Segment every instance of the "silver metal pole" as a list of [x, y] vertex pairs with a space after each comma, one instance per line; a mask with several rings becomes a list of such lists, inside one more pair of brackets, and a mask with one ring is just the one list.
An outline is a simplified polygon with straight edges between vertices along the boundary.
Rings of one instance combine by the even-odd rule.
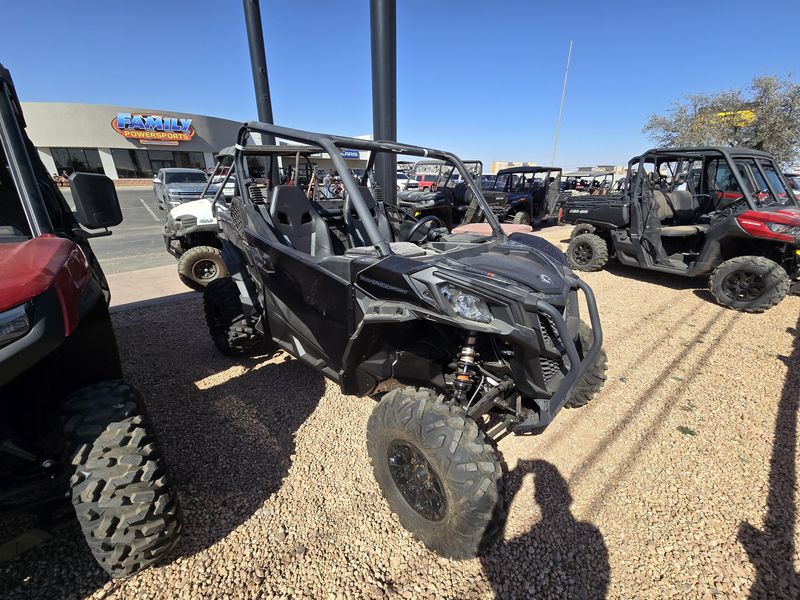
[[574, 41], [570, 40], [568, 53], [568, 57], [566, 65], [561, 98], [554, 139], [552, 158], [549, 166], [555, 166], [556, 157], [559, 133], [565, 98], [568, 77], [568, 73], [571, 60], [571, 54]]

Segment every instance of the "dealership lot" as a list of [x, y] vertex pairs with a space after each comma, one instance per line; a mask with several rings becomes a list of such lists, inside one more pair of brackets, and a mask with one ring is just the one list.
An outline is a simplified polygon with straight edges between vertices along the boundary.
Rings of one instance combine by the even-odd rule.
[[[342, 395], [337, 387], [283, 353], [236, 362], [218, 356], [207, 336], [199, 299], [118, 313], [114, 318], [127, 377], [145, 394], [181, 494], [186, 520], [184, 537], [173, 560], [124, 581], [110, 582], [85, 549], [77, 526], [70, 526], [51, 541], [0, 567], [0, 595], [6, 597], [87, 596], [111, 598], [236, 597], [398, 597], [409, 598], [576, 597], [577, 586], [612, 598], [739, 597], [767, 588], [798, 598], [794, 494], [800, 355], [797, 337], [800, 297], [791, 297], [761, 316], [738, 313], [714, 305], [706, 291], [688, 280], [614, 267], [607, 271], [583, 275], [599, 299], [609, 357], [609, 380], [597, 399], [585, 409], [565, 411], [542, 436], [505, 439], [501, 444], [509, 468], [506, 495], [510, 510], [504, 540], [481, 559], [454, 563], [437, 557], [415, 542], [389, 511], [372, 476], [365, 449], [365, 427], [373, 401]], [[148, 224], [129, 196], [125, 208], [144, 229]], [[566, 229], [554, 228], [541, 234], [557, 242], [565, 238]], [[100, 248], [104, 266], [115, 258]]]

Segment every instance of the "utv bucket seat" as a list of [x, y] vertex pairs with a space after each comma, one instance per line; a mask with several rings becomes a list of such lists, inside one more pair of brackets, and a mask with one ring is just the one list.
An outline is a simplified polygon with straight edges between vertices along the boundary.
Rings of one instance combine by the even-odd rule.
[[[362, 196], [370, 213], [372, 216], [382, 237], [391, 243], [394, 239], [391, 227], [387, 216], [382, 205], [379, 206], [368, 187], [359, 185], [358, 189]], [[372, 245], [363, 222], [360, 218], [351, 202], [346, 202], [345, 211], [345, 222], [352, 247], [367, 246]]]
[[275, 227], [285, 243], [294, 249], [316, 257], [327, 257], [333, 255], [330, 233], [324, 220], [313, 207], [310, 201], [302, 190], [296, 186], [278, 185], [274, 189], [270, 205], [270, 213]]

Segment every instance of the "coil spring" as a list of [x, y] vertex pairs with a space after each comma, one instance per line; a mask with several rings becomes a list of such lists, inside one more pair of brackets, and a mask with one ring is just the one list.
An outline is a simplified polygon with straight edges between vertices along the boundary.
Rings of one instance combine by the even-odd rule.
[[472, 368], [479, 355], [474, 348], [477, 340], [474, 332], [469, 332], [465, 338], [464, 344], [461, 348], [458, 356], [456, 360], [457, 373], [453, 383], [454, 391], [454, 397], [457, 402], [462, 403], [466, 400], [467, 392], [471, 389], [476, 372]]

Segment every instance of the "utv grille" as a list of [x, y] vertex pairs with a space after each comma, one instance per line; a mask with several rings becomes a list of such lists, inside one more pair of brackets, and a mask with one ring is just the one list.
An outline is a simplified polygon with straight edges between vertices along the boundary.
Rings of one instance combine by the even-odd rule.
[[562, 366], [561, 361], [557, 361], [553, 359], [542, 357], [540, 357], [540, 366], [542, 370], [545, 383], [549, 383], [551, 379], [562, 371]]
[[231, 222], [235, 228], [239, 231], [243, 231], [243, 223], [241, 201], [238, 199], [234, 199], [230, 205], [229, 213]]
[[[555, 324], [550, 317], [544, 314], [539, 314], [540, 330], [546, 345], [551, 347], [563, 355], [567, 352], [557, 331]], [[564, 359], [554, 359], [546, 357], [540, 357], [540, 366], [542, 370], [545, 382], [548, 383], [555, 376], [564, 372]]]

